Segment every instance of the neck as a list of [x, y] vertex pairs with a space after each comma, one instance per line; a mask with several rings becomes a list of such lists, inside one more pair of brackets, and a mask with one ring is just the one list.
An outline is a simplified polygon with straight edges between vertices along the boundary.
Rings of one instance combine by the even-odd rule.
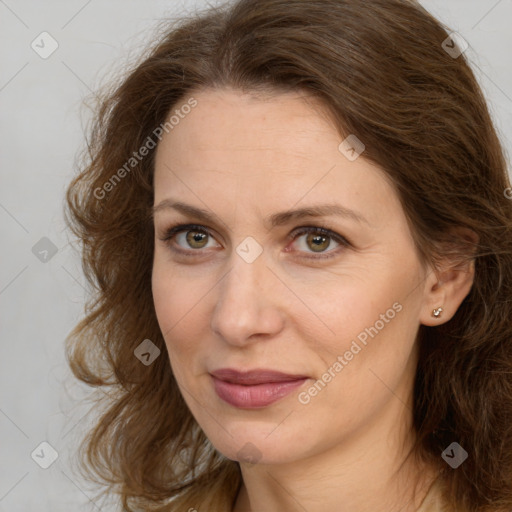
[[396, 510], [403, 512], [415, 512], [439, 473], [438, 469], [430, 467], [417, 461], [413, 455], [409, 456], [414, 441], [411, 407], [393, 397], [382, 415], [351, 436], [350, 441], [336, 445], [325, 451], [306, 458], [283, 464], [262, 465], [258, 464], [251, 467], [241, 463], [243, 482], [232, 512], [280, 512], [284, 510], [293, 511], [324, 512], [331, 509], [340, 512], [374, 512]]

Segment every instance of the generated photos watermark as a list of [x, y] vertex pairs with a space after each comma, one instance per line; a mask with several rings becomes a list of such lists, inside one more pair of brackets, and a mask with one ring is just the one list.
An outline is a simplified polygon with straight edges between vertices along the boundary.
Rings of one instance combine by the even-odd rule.
[[305, 405], [309, 404], [312, 398], [318, 395], [349, 363], [363, 348], [367, 346], [368, 336], [373, 339], [403, 308], [400, 303], [396, 302], [384, 314], [380, 314], [380, 318], [375, 322], [373, 326], [366, 328], [356, 336], [361, 345], [358, 344], [356, 340], [352, 340], [350, 347], [343, 355], [338, 355], [336, 360], [332, 363], [324, 374], [310, 387], [305, 391], [299, 393], [298, 400], [301, 404]]
[[101, 200], [105, 198], [108, 193], [112, 191], [119, 182], [130, 173], [132, 169], [138, 165], [157, 145], [162, 138], [164, 133], [168, 133], [178, 125], [182, 119], [186, 117], [198, 103], [196, 99], [192, 97], [186, 103], [175, 109], [173, 114], [165, 122], [160, 124], [146, 139], [143, 145], [129, 157], [122, 167], [121, 167], [100, 187], [94, 189], [93, 194], [96, 199]]

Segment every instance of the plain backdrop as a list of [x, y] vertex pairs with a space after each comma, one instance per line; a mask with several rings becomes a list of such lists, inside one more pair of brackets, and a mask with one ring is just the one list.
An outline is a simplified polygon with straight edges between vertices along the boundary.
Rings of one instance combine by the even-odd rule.
[[[113, 504], [106, 501], [93, 502], [94, 490], [75, 472], [73, 452], [81, 436], [94, 419], [85, 400], [94, 391], [76, 383], [70, 374], [64, 354], [64, 339], [82, 315], [86, 291], [78, 256], [70, 247], [71, 236], [66, 231], [62, 213], [64, 189], [75, 172], [76, 155], [84, 143], [83, 127], [89, 115], [81, 105], [85, 97], [102, 84], [107, 76], [150, 41], [156, 25], [163, 18], [176, 17], [196, 7], [205, 7], [205, 1], [79, 0], [0, 0], [0, 160], [1, 164], [0, 213], [2, 252], [0, 271], [1, 351], [0, 366], [0, 512], [24, 512], [115, 511]], [[508, 154], [512, 154], [512, 30], [512, 0], [423, 0], [422, 4], [443, 22], [462, 35], [470, 45], [466, 53], [484, 90], [497, 127]], [[56, 44], [57, 48], [51, 55], [44, 57]], [[42, 468], [58, 456], [47, 469]]]

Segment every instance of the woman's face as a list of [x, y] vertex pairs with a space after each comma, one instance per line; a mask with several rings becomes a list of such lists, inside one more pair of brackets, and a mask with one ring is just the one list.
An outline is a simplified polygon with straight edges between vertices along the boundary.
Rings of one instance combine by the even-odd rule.
[[[155, 247], [152, 286], [157, 317], [169, 352], [172, 369], [187, 405], [212, 444], [228, 458], [274, 464], [305, 458], [339, 446], [348, 447], [363, 432], [373, 432], [377, 440], [408, 415], [416, 362], [415, 337], [425, 311], [426, 273], [419, 260], [404, 213], [397, 196], [380, 169], [340, 144], [342, 140], [314, 101], [307, 103], [297, 94], [286, 94], [263, 100], [231, 90], [205, 90], [193, 95], [198, 104], [164, 135], [158, 147], [155, 166]], [[280, 372], [288, 376], [256, 373], [244, 381], [244, 372], [253, 370]], [[188, 225], [164, 242], [170, 228]], [[239, 371], [218, 373], [219, 380], [211, 375], [222, 368]], [[208, 218], [191, 210], [205, 211]]]

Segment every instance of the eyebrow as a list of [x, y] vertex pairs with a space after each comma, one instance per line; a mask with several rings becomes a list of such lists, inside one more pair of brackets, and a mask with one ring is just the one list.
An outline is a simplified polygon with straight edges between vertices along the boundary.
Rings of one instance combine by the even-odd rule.
[[[335, 203], [310, 206], [281, 212], [270, 215], [264, 221], [274, 227], [283, 225], [292, 221], [308, 217], [341, 216], [355, 221], [359, 223], [365, 223], [370, 227], [370, 223], [359, 213]], [[213, 221], [216, 215], [207, 210], [199, 208], [180, 202], [175, 202], [167, 199], [152, 208], [152, 214], [168, 209], [173, 209], [183, 214], [197, 218], [202, 221], [207, 222]]]

